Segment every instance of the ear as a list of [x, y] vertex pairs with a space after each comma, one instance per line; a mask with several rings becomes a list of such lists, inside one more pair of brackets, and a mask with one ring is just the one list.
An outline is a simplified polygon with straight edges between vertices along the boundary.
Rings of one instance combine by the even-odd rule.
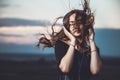
[[87, 19], [86, 20], [85, 25], [87, 26], [94, 23], [94, 16], [93, 15], [89, 15]]

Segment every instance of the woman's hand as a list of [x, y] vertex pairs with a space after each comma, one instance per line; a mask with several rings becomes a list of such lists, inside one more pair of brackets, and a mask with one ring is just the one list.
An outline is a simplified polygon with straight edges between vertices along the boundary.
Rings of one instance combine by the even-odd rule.
[[89, 41], [92, 40], [93, 42], [94, 38], [94, 29], [93, 28], [89, 28]]
[[63, 30], [66, 36], [70, 39], [71, 43], [71, 44], [75, 44], [75, 40], [76, 40], [74, 36], [69, 32], [67, 30], [63, 25]]

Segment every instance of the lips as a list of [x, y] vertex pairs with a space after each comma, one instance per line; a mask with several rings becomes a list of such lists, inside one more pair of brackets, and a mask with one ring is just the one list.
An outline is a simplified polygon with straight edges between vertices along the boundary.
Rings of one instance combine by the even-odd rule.
[[74, 28], [73, 33], [78, 32], [76, 33], [81, 33], [76, 29], [75, 30]]

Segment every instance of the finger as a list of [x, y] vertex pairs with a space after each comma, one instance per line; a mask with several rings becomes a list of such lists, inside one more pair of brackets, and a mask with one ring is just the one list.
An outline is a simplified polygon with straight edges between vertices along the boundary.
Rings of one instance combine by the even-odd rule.
[[89, 33], [93, 32], [92, 31], [91, 27], [90, 29], [89, 27]]
[[63, 29], [66, 35], [69, 34], [71, 33], [69, 32], [68, 31], [64, 26]]
[[65, 27], [63, 25], [63, 30], [66, 31], [67, 31]]
[[89, 33], [91, 33], [89, 34], [94, 33], [94, 29], [93, 28], [89, 28]]

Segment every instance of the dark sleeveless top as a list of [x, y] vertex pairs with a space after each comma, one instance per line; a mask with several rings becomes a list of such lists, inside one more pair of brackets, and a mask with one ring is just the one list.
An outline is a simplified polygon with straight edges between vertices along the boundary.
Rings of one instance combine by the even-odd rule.
[[[70, 78], [70, 80], [90, 80], [91, 75], [90, 70], [90, 55], [86, 53], [83, 54], [79, 52], [76, 50], [75, 49], [73, 64], [71, 69], [69, 73], [67, 73], [67, 74]], [[66, 53], [69, 47], [70, 46], [65, 43], [59, 40], [58, 40], [55, 45], [55, 54], [58, 66], [60, 65], [59, 64], [62, 58]], [[59, 75], [66, 75], [65, 73], [61, 72], [61, 69], [60, 71], [59, 66], [58, 69]], [[79, 78], [81, 79], [78, 79]]]

